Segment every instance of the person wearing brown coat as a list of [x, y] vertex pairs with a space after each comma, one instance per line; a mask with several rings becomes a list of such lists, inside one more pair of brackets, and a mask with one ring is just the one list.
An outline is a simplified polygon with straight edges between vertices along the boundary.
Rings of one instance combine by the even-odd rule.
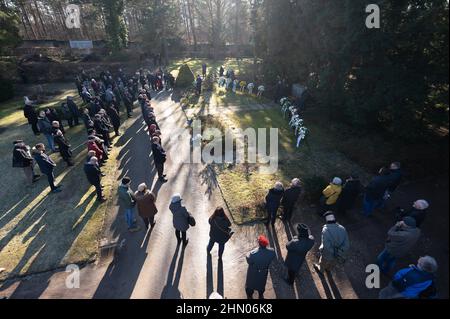
[[154, 219], [158, 211], [155, 204], [156, 196], [150, 191], [145, 183], [144, 183], [140, 185], [139, 184], [138, 189], [135, 193], [136, 202], [139, 215], [142, 217], [147, 230], [149, 227], [153, 228], [156, 223]]

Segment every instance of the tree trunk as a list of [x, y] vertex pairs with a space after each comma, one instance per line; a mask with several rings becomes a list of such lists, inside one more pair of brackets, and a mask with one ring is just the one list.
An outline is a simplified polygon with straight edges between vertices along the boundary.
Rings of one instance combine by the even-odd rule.
[[191, 1], [193, 0], [187, 0], [188, 10], [189, 22], [191, 30], [193, 40], [194, 44], [194, 51], [197, 51], [197, 40], [195, 23], [194, 10], [193, 12]]

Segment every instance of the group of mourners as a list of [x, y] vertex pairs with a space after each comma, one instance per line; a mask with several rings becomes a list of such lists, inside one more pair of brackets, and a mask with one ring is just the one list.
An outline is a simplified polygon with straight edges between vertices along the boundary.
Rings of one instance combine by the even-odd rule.
[[[62, 120], [66, 119], [70, 128], [83, 122], [86, 129], [88, 154], [83, 167], [89, 183], [95, 187], [98, 201], [104, 202], [101, 180], [104, 175], [100, 167], [107, 161], [112, 145], [110, 134], [120, 135], [122, 104], [128, 117], [132, 117], [134, 104], [137, 100], [148, 129], [154, 163], [160, 183], [167, 182], [164, 166], [166, 154], [161, 141], [161, 131], [151, 104], [152, 92], [173, 88], [175, 80], [172, 75], [159, 69], [153, 73], [141, 69], [132, 76], [128, 76], [120, 69], [114, 77], [108, 70], [102, 72], [95, 78], [83, 70], [76, 78], [75, 82], [80, 96], [84, 102], [82, 110], [77, 106], [73, 97], [68, 96], [58, 111], [48, 108], [38, 112], [35, 103], [25, 96], [24, 115], [28, 120], [34, 134], [46, 136], [48, 150], [59, 153], [68, 166], [73, 166], [71, 145], [66, 137]], [[376, 209], [383, 208], [400, 183], [403, 176], [400, 163], [393, 163], [387, 168], [382, 168], [365, 188], [355, 173], [344, 182], [336, 176], [323, 191], [318, 210], [319, 214], [323, 216], [325, 224], [322, 229], [321, 243], [319, 248], [320, 258], [314, 267], [319, 274], [332, 270], [338, 265], [345, 263], [350, 250], [350, 243], [347, 230], [337, 222], [337, 217], [354, 208], [357, 199], [363, 194], [363, 215], [370, 216]], [[421, 227], [426, 217], [429, 204], [426, 200], [419, 199], [409, 209], [396, 209], [395, 224], [388, 232], [384, 250], [378, 256], [377, 263], [383, 273], [388, 274], [394, 267], [396, 261], [411, 252], [421, 235]], [[391, 284], [380, 292], [380, 298], [414, 298], [434, 296], [437, 261], [428, 255], [419, 259], [417, 265], [397, 271]], [[119, 204], [124, 209], [128, 231], [135, 232], [140, 230], [133, 213], [136, 207], [147, 229], [156, 226], [155, 216], [158, 212], [156, 205], [156, 196], [145, 183], [140, 184], [135, 192], [131, 188], [131, 178], [123, 177], [118, 188]], [[22, 140], [15, 140], [13, 154], [13, 166], [22, 168], [30, 184], [36, 182], [41, 176], [34, 171], [35, 162], [39, 167], [41, 173], [47, 176], [52, 193], [61, 192], [61, 185], [55, 185], [54, 171], [56, 164], [49, 156], [43, 143], [30, 147]], [[258, 247], [247, 255], [248, 268], [245, 286], [247, 297], [252, 299], [255, 291], [263, 298], [270, 266], [276, 255], [266, 236], [262, 235], [257, 238]], [[283, 207], [281, 218], [289, 224], [297, 204], [303, 192], [300, 179], [294, 178], [286, 190], [281, 182], [277, 182], [264, 199], [267, 212], [266, 226], [274, 226], [279, 209]], [[309, 252], [316, 243], [307, 225], [300, 223], [294, 226], [298, 234], [286, 244], [287, 254], [285, 262], [287, 269], [286, 282], [292, 286]], [[209, 218], [210, 230], [210, 240], [206, 248], [208, 255], [217, 243], [221, 260], [226, 244], [233, 235], [232, 224], [222, 207], [218, 207]], [[187, 230], [196, 224], [194, 217], [182, 203], [181, 194], [173, 194], [169, 208], [173, 215], [173, 225], [177, 241], [185, 247], [188, 243]], [[226, 71], [221, 66], [219, 83], [234, 91], [238, 89], [252, 93], [254, 86], [237, 80], [233, 70]], [[203, 79], [206, 75], [206, 64], [202, 64]], [[196, 80], [201, 91], [202, 78]], [[264, 87], [257, 89], [262, 94]]]
[[252, 96], [256, 88], [256, 96], [261, 97], [265, 90], [265, 86], [261, 84], [259, 86], [253, 82], [246, 83], [248, 82], [242, 79], [240, 80], [237, 78], [235, 70], [229, 68], [226, 71], [222, 65], [219, 70], [219, 74], [218, 83], [219, 87], [224, 88], [228, 91], [229, 90], [235, 93], [239, 91], [240, 92], [244, 93], [248, 92]]

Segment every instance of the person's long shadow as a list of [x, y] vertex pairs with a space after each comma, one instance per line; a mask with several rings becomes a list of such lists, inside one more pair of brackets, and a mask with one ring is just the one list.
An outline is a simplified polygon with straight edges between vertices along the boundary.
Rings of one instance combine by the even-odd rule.
[[[184, 259], [185, 247], [181, 247], [181, 244], [178, 244], [172, 259], [167, 277], [166, 286], [164, 287], [160, 298], [163, 299], [182, 299], [182, 295], [178, 288], [180, 281], [182, 272], [183, 264]], [[181, 253], [178, 259], [178, 257], [181, 248]], [[177, 266], [177, 259], [179, 264]], [[174, 271], [176, 267], [176, 272]]]
[[[206, 298], [210, 298], [209, 297], [214, 291], [214, 278], [213, 274], [212, 255], [208, 253], [207, 260], [207, 270], [206, 279], [207, 287], [206, 291], [207, 293]], [[222, 296], [224, 296], [224, 282], [223, 263], [222, 259], [218, 259], [217, 274], [217, 288], [216, 292]]]

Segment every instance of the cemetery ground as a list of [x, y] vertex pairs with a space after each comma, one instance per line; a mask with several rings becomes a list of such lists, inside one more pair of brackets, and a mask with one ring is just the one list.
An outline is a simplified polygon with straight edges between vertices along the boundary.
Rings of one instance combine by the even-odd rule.
[[[420, 255], [429, 254], [437, 258], [440, 265], [438, 286], [444, 297], [448, 297], [448, 181], [444, 179], [426, 179], [402, 186], [389, 203], [387, 212], [377, 212], [369, 219], [361, 217], [359, 206], [346, 216], [339, 216], [339, 221], [349, 230], [352, 251], [344, 272], [339, 270], [334, 279], [319, 276], [312, 268], [319, 242], [323, 219], [316, 214], [314, 206], [322, 189], [333, 176], [345, 177], [355, 171], [366, 184], [378, 167], [393, 160], [408, 160], [393, 157], [398, 149], [381, 139], [374, 144], [374, 136], [360, 136], [341, 130], [340, 126], [313, 108], [305, 110], [302, 117], [309, 132], [299, 149], [295, 148], [295, 136], [281, 112], [280, 106], [265, 98], [259, 99], [244, 94], [227, 92], [213, 85], [211, 90], [204, 92], [201, 98], [190, 97], [184, 112], [187, 118], [200, 117], [210, 126], [237, 128], [279, 128], [279, 172], [273, 175], [259, 174], [257, 165], [215, 166], [205, 167], [199, 177], [210, 193], [220, 193], [236, 224], [235, 244], [227, 245], [224, 261], [226, 280], [225, 292], [231, 297], [244, 295], [230, 292], [231, 287], [243, 290], [239, 283], [240, 277], [232, 278], [236, 268], [245, 272], [244, 250], [251, 249], [253, 236], [267, 232], [261, 224], [264, 196], [275, 181], [281, 180], [286, 186], [293, 177], [301, 177], [307, 190], [306, 197], [296, 211], [292, 222], [303, 222], [309, 225], [316, 240], [315, 252], [308, 254], [308, 261], [301, 273], [297, 294], [292, 294], [282, 281], [282, 258], [285, 254], [284, 244], [294, 235], [291, 228], [277, 222], [276, 232], [267, 233], [272, 245], [277, 251], [277, 260], [271, 270], [269, 297], [286, 298], [375, 298], [378, 291], [365, 289], [365, 265], [375, 262], [376, 254], [382, 250], [386, 234], [393, 221], [393, 216], [388, 212], [396, 206], [407, 206], [420, 197], [428, 198], [432, 204], [431, 214], [424, 225], [422, 240], [414, 251], [397, 265], [398, 268], [415, 262]], [[43, 140], [35, 137], [23, 116], [21, 98], [0, 106], [0, 147], [2, 186], [0, 193], [0, 266], [7, 269], [0, 276], [0, 280], [28, 274], [51, 271], [70, 263], [82, 264], [97, 259], [99, 242], [110, 223], [123, 222], [122, 217], [115, 221], [109, 215], [115, 203], [114, 198], [118, 175], [127, 174], [119, 169], [129, 165], [130, 158], [120, 153], [129, 141], [121, 142], [113, 151], [104, 169], [109, 179], [103, 181], [108, 202], [99, 206], [95, 201], [95, 190], [88, 185], [81, 167], [86, 154], [84, 144], [85, 134], [83, 124], [67, 131], [67, 136], [75, 150], [74, 155], [76, 166], [67, 170], [58, 153], [51, 156], [57, 161], [57, 181], [64, 184], [62, 193], [46, 196], [49, 190], [45, 178], [32, 187], [23, 186], [22, 172], [11, 169], [12, 140], [23, 138], [30, 146]], [[229, 59], [216, 62], [207, 61], [208, 67], [217, 69], [222, 63], [233, 67], [249, 81], [253, 61]], [[61, 84], [60, 93], [52, 98], [47, 106], [59, 104], [66, 95], [77, 95], [72, 83]], [[202, 60], [189, 59], [174, 62], [171, 67], [176, 77], [175, 69], [187, 62], [195, 74], [200, 73]], [[129, 276], [150, 271], [151, 265], [137, 263], [130, 273], [126, 272]], [[133, 255], [135, 250], [131, 248], [126, 257], [140, 261], [142, 256]], [[132, 124], [127, 120], [122, 127], [124, 131]], [[389, 277], [382, 277], [382, 286], [388, 282]], [[165, 102], [154, 101], [155, 105], [166, 106]], [[205, 250], [203, 245], [189, 249]], [[193, 261], [187, 255], [187, 264]]]

